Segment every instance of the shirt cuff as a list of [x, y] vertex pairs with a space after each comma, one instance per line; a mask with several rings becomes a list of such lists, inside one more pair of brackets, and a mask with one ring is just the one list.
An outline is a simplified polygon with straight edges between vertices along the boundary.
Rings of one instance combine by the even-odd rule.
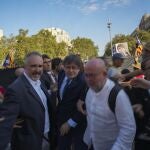
[[72, 126], [74, 129], [77, 125], [77, 123], [70, 118], [67, 122], [71, 128]]

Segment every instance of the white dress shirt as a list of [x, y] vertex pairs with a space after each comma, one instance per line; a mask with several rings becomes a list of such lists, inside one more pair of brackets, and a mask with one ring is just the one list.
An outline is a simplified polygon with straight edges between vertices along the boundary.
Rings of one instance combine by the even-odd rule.
[[45, 120], [44, 129], [44, 133], [48, 133], [50, 129], [49, 130], [50, 125], [49, 114], [48, 112], [47, 99], [45, 94], [41, 88], [40, 84], [41, 86], [41, 81], [40, 80], [34, 81], [24, 72], [25, 77], [26, 77], [32, 86], [35, 90], [39, 96], [42, 103], [45, 109]]
[[133, 140], [135, 135], [136, 129], [136, 127], [133, 113], [131, 105], [129, 101], [129, 99], [125, 92], [122, 90], [118, 93], [116, 101], [115, 114], [110, 110], [108, 103], [108, 97], [110, 92], [114, 85], [114, 83], [110, 80], [108, 78], [103, 88], [100, 92], [96, 93], [91, 89], [89, 89], [86, 98], [86, 104], [87, 114], [88, 126], [86, 132], [85, 131], [84, 141], [88, 144], [90, 143], [92, 138], [93, 145], [95, 150], [131, 150]]

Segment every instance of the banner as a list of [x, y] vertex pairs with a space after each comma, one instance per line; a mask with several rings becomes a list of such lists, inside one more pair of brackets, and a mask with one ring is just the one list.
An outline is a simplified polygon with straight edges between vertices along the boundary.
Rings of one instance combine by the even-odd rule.
[[10, 50], [10, 51], [7, 55], [4, 61], [3, 66], [5, 68], [11, 68], [15, 67], [14, 60], [14, 55], [15, 51], [14, 50]]
[[116, 53], [120, 53], [124, 56], [126, 57], [131, 56], [130, 52], [129, 51], [127, 42], [123, 42], [125, 43], [116, 43], [113, 47], [113, 54]]

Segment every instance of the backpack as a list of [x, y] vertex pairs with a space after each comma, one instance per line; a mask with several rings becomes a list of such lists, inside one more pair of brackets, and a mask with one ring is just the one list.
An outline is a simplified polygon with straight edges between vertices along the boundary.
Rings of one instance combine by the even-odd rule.
[[116, 100], [116, 98], [119, 92], [122, 88], [119, 84], [115, 84], [115, 85], [110, 92], [108, 99], [108, 104], [111, 111], [115, 114]]

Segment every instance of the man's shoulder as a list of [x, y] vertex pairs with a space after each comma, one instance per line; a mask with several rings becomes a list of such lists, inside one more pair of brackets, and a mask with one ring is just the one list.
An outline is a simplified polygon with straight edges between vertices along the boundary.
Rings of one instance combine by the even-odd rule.
[[8, 89], [11, 89], [19, 91], [22, 89], [23, 86], [24, 88], [24, 84], [23, 77], [25, 81], [25, 76], [19, 76], [13, 83], [8, 86]]

